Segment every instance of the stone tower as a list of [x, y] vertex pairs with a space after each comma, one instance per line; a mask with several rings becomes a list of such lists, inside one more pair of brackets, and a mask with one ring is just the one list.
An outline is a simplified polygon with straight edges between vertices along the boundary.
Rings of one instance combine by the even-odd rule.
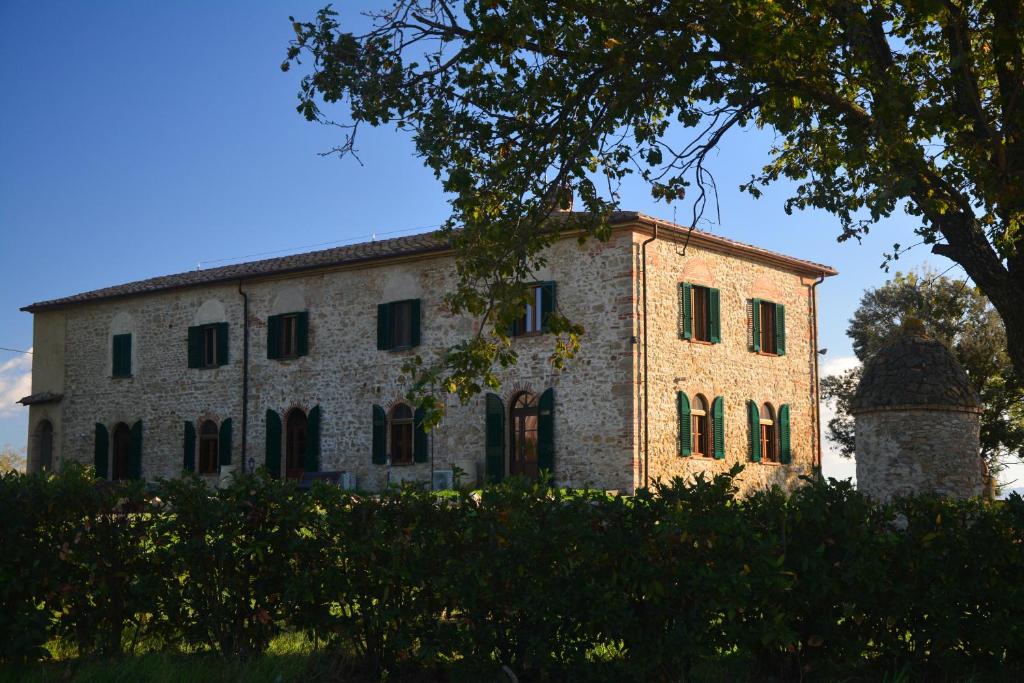
[[851, 404], [851, 411], [855, 418], [856, 470], [858, 489], [875, 499], [884, 501], [898, 495], [928, 492], [959, 498], [979, 496], [986, 492], [987, 470], [980, 456], [980, 399], [959, 363], [944, 344], [925, 335], [920, 324], [909, 323], [895, 339], [866, 361], [859, 387]]

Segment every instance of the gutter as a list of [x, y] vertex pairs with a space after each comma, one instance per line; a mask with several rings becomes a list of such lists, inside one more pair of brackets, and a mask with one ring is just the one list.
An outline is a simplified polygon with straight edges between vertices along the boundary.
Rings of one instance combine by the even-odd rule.
[[659, 225], [654, 223], [652, 236], [643, 242], [641, 246], [642, 256], [642, 302], [643, 324], [642, 332], [643, 360], [643, 394], [644, 398], [643, 407], [644, 436], [643, 455], [644, 485], [645, 489], [649, 487], [649, 414], [648, 349], [648, 330], [647, 326], [648, 316], [647, 260], [646, 262], [647, 245], [658, 238]]
[[812, 327], [812, 350], [814, 370], [814, 419], [816, 430], [816, 440], [813, 466], [819, 478], [821, 477], [822, 449], [822, 433], [820, 409], [820, 388], [819, 365], [817, 305], [816, 287], [824, 281], [826, 274], [822, 273], [811, 287]]
[[241, 451], [241, 470], [244, 474], [247, 470], [247, 440], [248, 408], [248, 381], [249, 359], [249, 303], [247, 293], [242, 290], [242, 280], [238, 280], [238, 292], [243, 298], [243, 364], [242, 387]]

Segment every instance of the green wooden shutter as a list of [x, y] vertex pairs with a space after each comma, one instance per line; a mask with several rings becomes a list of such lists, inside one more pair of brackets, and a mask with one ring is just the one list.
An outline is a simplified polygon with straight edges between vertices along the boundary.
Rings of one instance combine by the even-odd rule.
[[107, 428], [102, 423], [95, 423], [94, 456], [94, 465], [97, 478], [105, 479], [108, 477], [109, 461], [109, 434]]
[[760, 419], [759, 410], [757, 404], [752, 400], [748, 402], [749, 427], [750, 437], [750, 460], [754, 462], [759, 462], [761, 458], [760, 429]]
[[225, 322], [216, 324], [217, 350], [217, 357], [218, 365], [226, 365], [229, 361], [229, 346], [228, 323]]
[[203, 349], [202, 326], [194, 326], [188, 328], [188, 368], [200, 368], [204, 365], [202, 355]]
[[421, 341], [421, 328], [422, 324], [421, 299], [415, 299], [410, 302], [411, 333], [410, 338], [412, 347], [420, 346]]
[[297, 356], [304, 356], [308, 355], [308, 348], [309, 344], [308, 340], [309, 316], [307, 311], [303, 311], [296, 314], [296, 333], [297, 347], [296, 352]]
[[142, 471], [142, 422], [141, 420], [134, 423], [130, 429], [130, 452], [128, 468], [128, 479], [137, 480], [141, 479]]
[[713, 453], [715, 459], [724, 459], [725, 455], [725, 438], [724, 415], [724, 397], [720, 396], [713, 401], [712, 408], [712, 415]]
[[183, 469], [187, 472], [194, 472], [196, 464], [196, 433], [194, 425], [191, 421], [184, 421], [183, 452]]
[[786, 351], [785, 320], [785, 306], [781, 304], [775, 304], [776, 316], [776, 353], [781, 356], [785, 355]]
[[321, 450], [320, 443], [321, 411], [319, 406], [315, 406], [309, 412], [307, 419], [307, 437], [305, 471], [316, 472], [321, 471]]
[[688, 456], [692, 454], [692, 431], [690, 402], [684, 392], [678, 391], [677, 397], [678, 434], [679, 434], [678, 452], [680, 456]]
[[282, 323], [280, 315], [268, 316], [267, 323], [267, 359], [280, 359], [280, 344]]
[[377, 309], [377, 348], [380, 350], [388, 350], [392, 348], [391, 337], [391, 306], [389, 302], [384, 304], [378, 304]]
[[539, 401], [538, 433], [538, 470], [548, 470], [553, 476], [554, 472], [555, 439], [554, 430], [554, 397], [553, 388], [549, 388], [541, 394]]
[[541, 310], [542, 332], [549, 332], [549, 323], [550, 315], [555, 311], [556, 305], [556, 282], [545, 282], [540, 284], [541, 294]]
[[373, 405], [372, 410], [372, 452], [371, 456], [373, 464], [386, 464], [387, 459], [386, 446], [386, 414], [383, 408], [378, 405]]
[[760, 299], [752, 299], [752, 316], [751, 320], [752, 338], [752, 349], [756, 352], [761, 350], [760, 345]]
[[428, 436], [423, 424], [425, 411], [421, 408], [417, 408], [414, 413], [413, 446], [413, 460], [417, 463], [424, 463], [429, 461], [429, 455]]
[[709, 291], [708, 304], [709, 308], [708, 315], [709, 335], [711, 343], [721, 343], [720, 302], [720, 289], [711, 288]]
[[265, 466], [268, 473], [271, 477], [276, 479], [280, 477], [281, 471], [281, 445], [282, 429], [281, 418], [275, 411], [268, 409], [266, 412], [266, 432], [265, 455]]
[[792, 452], [790, 434], [790, 409], [788, 404], [780, 407], [778, 416], [779, 420], [780, 461], [783, 464], [790, 464], [792, 457]]
[[505, 416], [503, 403], [500, 397], [489, 392], [486, 396], [485, 475], [487, 483], [496, 483], [502, 481], [504, 476]]
[[224, 466], [230, 465], [232, 461], [232, 422], [231, 418], [226, 418], [220, 424], [218, 440], [218, 455], [219, 465]]
[[680, 315], [679, 330], [681, 339], [692, 339], [692, 286], [686, 282], [679, 285], [680, 303]]
[[112, 361], [112, 375], [115, 377], [130, 377], [132, 373], [131, 368], [131, 348], [132, 334], [120, 334], [113, 336]]

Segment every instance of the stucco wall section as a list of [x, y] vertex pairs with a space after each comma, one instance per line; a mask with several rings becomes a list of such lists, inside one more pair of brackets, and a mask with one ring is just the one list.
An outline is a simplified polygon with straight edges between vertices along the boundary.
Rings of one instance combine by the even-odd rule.
[[[744, 492], [776, 484], [790, 488], [799, 483], [798, 476], [812, 474], [816, 448], [814, 364], [812, 337], [811, 278], [734, 254], [660, 238], [647, 246], [649, 388], [650, 424], [649, 472], [652, 481], [722, 472], [740, 462], [746, 468], [737, 481]], [[723, 395], [725, 404], [725, 460], [679, 456], [676, 392], [682, 390], [691, 398], [700, 392], [710, 402]], [[790, 405], [792, 461], [789, 465], [750, 462], [747, 405], [748, 398], [775, 406]], [[709, 344], [679, 339], [679, 284], [685, 282], [718, 288], [721, 293], [721, 343]], [[751, 351], [750, 306], [754, 297], [771, 300], [786, 306], [786, 355], [770, 356]], [[651, 233], [637, 232], [634, 237], [638, 293], [642, 269], [640, 245]], [[642, 485], [642, 422], [638, 421], [636, 443], [638, 485]], [[637, 372], [638, 415], [642, 415], [642, 357], [638, 351]], [[641, 337], [641, 296], [637, 296], [637, 337]]]
[[[442, 298], [455, 284], [452, 257], [436, 256], [243, 284], [249, 299], [250, 360], [247, 456], [261, 466], [265, 457], [265, 411], [270, 408], [284, 417], [291, 408], [321, 407], [321, 469], [354, 471], [361, 487], [376, 488], [383, 482], [385, 467], [370, 463], [372, 404], [388, 408], [405, 393], [400, 367], [415, 352], [430, 360], [474, 331], [474, 320], [449, 314]], [[233, 418], [233, 465], [242, 458], [241, 415], [243, 300], [236, 286], [224, 284], [74, 306], [61, 312], [67, 319], [63, 445], [69, 458], [85, 463], [93, 462], [94, 424], [143, 423], [143, 476], [148, 479], [178, 476], [182, 467], [183, 422]], [[554, 339], [549, 335], [514, 340], [521, 362], [502, 374], [505, 408], [516, 391], [555, 389], [555, 472], [557, 484], [627, 489], [633, 485], [633, 359], [632, 234], [620, 231], [608, 243], [589, 242], [581, 248], [571, 238], [551, 247], [547, 266], [536, 279], [557, 281], [557, 308], [587, 328], [581, 355], [559, 374], [548, 363]], [[460, 467], [474, 480], [483, 470], [485, 413], [482, 395], [467, 405], [450, 405], [447, 417], [432, 436], [434, 468]], [[422, 345], [413, 351], [392, 352], [376, 350], [376, 304], [410, 297], [423, 299]], [[222, 306], [229, 329], [229, 364], [212, 370], [187, 368], [187, 327], [209, 319]], [[299, 305], [309, 312], [309, 355], [289, 361], [268, 360], [266, 356], [266, 322], [268, 315], [295, 310]], [[120, 379], [110, 377], [110, 335], [128, 331], [133, 334], [133, 377]], [[392, 468], [392, 479], [429, 479], [430, 464]], [[36, 330], [38, 344], [49, 332]]]
[[865, 413], [855, 415], [857, 485], [859, 490], [878, 500], [888, 500], [896, 496], [925, 492], [959, 498], [979, 496], [984, 493], [985, 467], [979, 453], [980, 424], [978, 413], [929, 410], [896, 410]]
[[[65, 313], [59, 310], [39, 313], [33, 317], [32, 394], [47, 392], [55, 394], [64, 393]], [[48, 419], [53, 426], [52, 454], [54, 465], [58, 463], [63, 452], [62, 443], [64, 436], [61, 402], [32, 405], [29, 409], [29, 417], [27, 447], [27, 472], [38, 472], [40, 456], [37, 431], [41, 422]]]

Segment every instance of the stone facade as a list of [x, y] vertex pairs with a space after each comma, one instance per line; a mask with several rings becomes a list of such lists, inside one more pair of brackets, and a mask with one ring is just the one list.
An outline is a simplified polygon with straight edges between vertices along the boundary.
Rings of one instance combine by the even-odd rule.
[[[94, 462], [94, 424], [142, 423], [142, 475], [148, 479], [178, 476], [182, 470], [184, 422], [233, 420], [232, 466], [265, 463], [268, 408], [283, 416], [292, 408], [320, 408], [320, 469], [353, 472], [360, 487], [374, 489], [383, 485], [387, 468], [371, 462], [372, 405], [391, 408], [405, 393], [400, 367], [414, 353], [428, 361], [475, 330], [476, 321], [451, 315], [442, 299], [455, 283], [452, 254], [432, 252], [164, 289], [141, 294], [90, 297], [29, 307], [36, 317], [33, 393], [60, 392], [62, 401], [30, 406], [30, 434], [44, 418], [54, 423], [55, 461]], [[660, 238], [648, 247], [650, 479], [717, 471], [748, 459], [748, 427], [744, 405], [748, 399], [792, 406], [792, 464], [750, 463], [742, 479], [745, 487], [794, 483], [798, 475], [810, 473], [817, 453], [812, 283], [832, 270], [702, 234], [683, 249], [686, 232], [663, 224]], [[555, 483], [630, 491], [644, 483], [641, 242], [650, 236], [654, 221], [645, 217], [617, 226], [608, 242], [562, 240], [553, 245], [536, 280], [557, 282], [557, 309], [586, 328], [580, 355], [559, 373], [550, 367], [551, 335], [514, 338], [519, 364], [502, 373], [501, 395], [506, 411], [517, 393], [554, 390]], [[431, 469], [461, 468], [474, 481], [484, 475], [485, 403], [482, 395], [464, 406], [450, 400], [444, 422], [430, 434], [430, 462], [391, 468], [391, 480], [429, 480]], [[723, 461], [678, 457], [675, 391], [726, 397], [726, 456]], [[705, 345], [678, 339], [679, 281], [713, 284], [722, 291], [722, 344]], [[376, 345], [376, 304], [418, 298], [422, 307], [422, 344], [408, 351], [380, 351]], [[787, 304], [787, 355], [769, 356], [750, 351], [749, 300], [753, 296]], [[270, 315], [308, 310], [308, 355], [286, 361], [267, 358], [267, 320]], [[190, 326], [227, 322], [228, 363], [213, 369], [188, 368], [187, 331]], [[111, 343], [114, 334], [132, 334], [132, 377], [112, 378]], [[243, 328], [249, 331], [248, 418], [242, 434]], [[37, 466], [38, 455], [30, 446], [29, 467]], [[248, 299], [248, 321], [243, 320], [244, 298]]]
[[984, 495], [988, 471], [980, 455], [980, 398], [952, 353], [941, 342], [923, 336], [920, 326], [911, 320], [905, 331], [867, 360], [851, 409], [855, 419], [857, 489], [876, 499], [885, 501], [898, 496], [927, 492], [953, 497], [971, 497]]

